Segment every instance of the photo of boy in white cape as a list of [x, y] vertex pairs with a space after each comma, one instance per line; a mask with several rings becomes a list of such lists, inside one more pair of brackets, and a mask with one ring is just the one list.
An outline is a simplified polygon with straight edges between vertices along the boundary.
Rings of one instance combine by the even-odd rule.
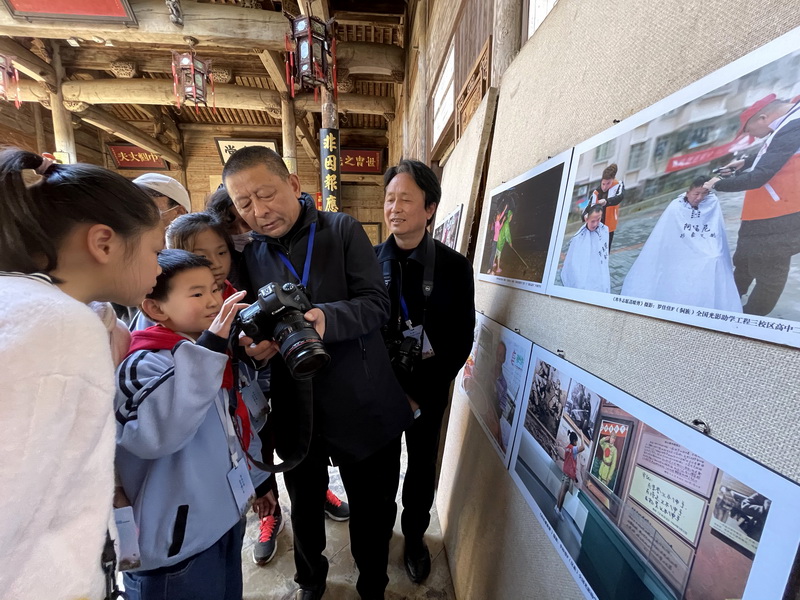
[[587, 208], [583, 215], [584, 224], [573, 237], [570, 243], [561, 272], [561, 278], [563, 285], [574, 288], [610, 293], [610, 277], [608, 260], [609, 256], [609, 228], [601, 222], [603, 214], [602, 205], [594, 205]]
[[669, 204], [653, 229], [639, 255], [627, 274], [621, 290], [621, 295], [735, 312], [741, 312], [742, 305], [733, 277], [732, 262], [721, 209], [716, 195], [703, 187], [704, 177], [697, 177], [691, 184], [688, 190]]

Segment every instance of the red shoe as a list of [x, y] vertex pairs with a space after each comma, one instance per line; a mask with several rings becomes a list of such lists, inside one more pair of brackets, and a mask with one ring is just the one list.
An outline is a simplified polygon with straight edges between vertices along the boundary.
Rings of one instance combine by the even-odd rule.
[[340, 500], [329, 488], [326, 493], [325, 507], [324, 508], [326, 516], [331, 519], [337, 521], [347, 521], [350, 517], [350, 512], [348, 503]]
[[284, 522], [281, 515], [276, 516], [268, 516], [260, 519], [259, 528], [259, 537], [254, 546], [253, 551], [253, 559], [256, 564], [263, 566], [272, 560], [277, 550], [277, 535], [283, 530]]

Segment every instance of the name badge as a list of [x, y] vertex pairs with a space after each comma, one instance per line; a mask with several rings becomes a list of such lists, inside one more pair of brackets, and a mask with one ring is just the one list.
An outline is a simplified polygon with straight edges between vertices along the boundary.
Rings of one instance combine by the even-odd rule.
[[118, 567], [120, 571], [135, 569], [141, 565], [140, 555], [140, 551], [138, 543], [138, 532], [135, 521], [132, 506], [128, 506], [114, 509], [114, 517], [117, 530], [117, 545], [116, 550], [118, 562]]
[[252, 429], [256, 432], [260, 431], [266, 423], [270, 411], [269, 402], [263, 393], [255, 378], [246, 386], [241, 388], [240, 392], [241, 397], [247, 408], [250, 416]]
[[228, 481], [241, 515], [244, 516], [252, 505], [255, 499], [255, 491], [245, 459], [240, 459], [237, 464], [227, 475]]
[[402, 332], [404, 337], [412, 337], [418, 341], [422, 340], [421, 356], [423, 360], [431, 357], [435, 355], [429, 339], [427, 335], [424, 331], [422, 325], [418, 325]]

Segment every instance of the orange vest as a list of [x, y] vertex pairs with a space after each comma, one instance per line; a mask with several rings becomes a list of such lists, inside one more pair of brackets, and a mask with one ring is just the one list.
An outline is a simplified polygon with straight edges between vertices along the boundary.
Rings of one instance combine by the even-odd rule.
[[787, 162], [764, 186], [746, 192], [741, 217], [743, 221], [761, 220], [783, 216], [794, 213], [800, 212], [800, 154], [795, 154]]
[[[615, 231], [618, 223], [618, 213], [619, 205], [611, 206], [606, 205], [604, 209], [604, 223], [608, 228], [610, 233]], [[595, 189], [592, 193], [593, 197], [590, 203], [591, 205], [595, 205], [599, 199], [599, 195]], [[611, 184], [610, 189], [617, 185], [620, 181], [614, 179]]]

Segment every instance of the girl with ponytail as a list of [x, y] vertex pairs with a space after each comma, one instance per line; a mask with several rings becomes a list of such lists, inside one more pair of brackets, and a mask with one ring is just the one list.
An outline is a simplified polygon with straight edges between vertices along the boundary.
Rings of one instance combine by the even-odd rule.
[[[0, 151], [0, 418], [4, 431], [0, 443], [0, 598], [103, 599], [106, 586], [100, 562], [111, 512], [114, 486], [115, 421], [113, 415], [114, 379], [107, 329], [87, 304], [94, 301], [111, 301], [126, 305], [138, 305], [154, 285], [160, 270], [156, 258], [164, 243], [158, 209], [144, 192], [118, 174], [92, 165], [58, 165], [48, 158], [17, 149]], [[39, 174], [38, 182], [26, 186], [26, 175]]]

